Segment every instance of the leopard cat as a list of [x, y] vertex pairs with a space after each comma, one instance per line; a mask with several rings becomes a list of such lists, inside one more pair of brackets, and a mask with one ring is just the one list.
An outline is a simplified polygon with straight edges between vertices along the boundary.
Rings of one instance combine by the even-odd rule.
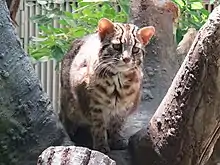
[[120, 141], [121, 136], [120, 132], [124, 122], [128, 116], [135, 110], [137, 109], [140, 99], [143, 74], [142, 70], [144, 53], [144, 49], [155, 32], [155, 28], [152, 26], [148, 26], [141, 28], [139, 28], [133, 24], [115, 23], [106, 18], [99, 19], [97, 30], [94, 34], [91, 34], [80, 39], [76, 39], [73, 43], [71, 48], [63, 58], [61, 66], [61, 102], [60, 119], [70, 136], [72, 137], [80, 125], [87, 125], [92, 137], [92, 147], [90, 148], [106, 153], [113, 149], [119, 149], [124, 147], [124, 141]]

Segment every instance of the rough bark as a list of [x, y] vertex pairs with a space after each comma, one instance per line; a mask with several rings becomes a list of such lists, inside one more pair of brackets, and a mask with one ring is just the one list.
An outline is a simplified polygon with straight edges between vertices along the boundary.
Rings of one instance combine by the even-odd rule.
[[116, 162], [114, 161], [104, 154], [97, 151], [91, 150], [87, 148], [81, 147], [70, 146], [66, 147], [62, 146], [59, 146], [55, 147], [50, 147], [44, 151], [43, 152], [39, 157], [37, 165], [83, 165], [116, 165]]
[[219, 72], [220, 36], [220, 5], [214, 9], [207, 22], [199, 31], [182, 65], [174, 79], [166, 95], [155, 113], [151, 119], [148, 127], [140, 131], [130, 139], [130, 143], [133, 148], [133, 154], [135, 158], [136, 164], [175, 165], [202, 165], [206, 163], [212, 153], [215, 144], [220, 135], [220, 82]]
[[213, 152], [210, 158], [206, 164], [207, 165], [219, 165], [220, 161], [220, 139], [217, 140], [219, 141], [217, 141], [213, 150]]
[[183, 36], [183, 38], [180, 42], [177, 47], [177, 54], [180, 58], [180, 62], [182, 63], [186, 56], [189, 50], [190, 49], [193, 42], [197, 34], [197, 30], [194, 28], [190, 28], [186, 31], [188, 32]]
[[6, 0], [8, 9], [9, 9], [11, 19], [13, 24], [18, 26], [17, 22], [16, 21], [16, 16], [19, 8], [20, 2], [20, 0]]
[[173, 9], [173, 5], [168, 5], [166, 1], [166, 3], [156, 4], [151, 0], [131, 0], [131, 22], [135, 24], [140, 27], [147, 26], [151, 25], [155, 27], [156, 33], [153, 39], [150, 44], [146, 48], [146, 56], [144, 60], [144, 73], [143, 92], [142, 90], [143, 95], [140, 107], [137, 114], [136, 113], [130, 117], [125, 127], [125, 132], [127, 136], [132, 135], [148, 123], [153, 114], [165, 95], [180, 65], [178, 61], [177, 57], [175, 53], [176, 46], [174, 42], [173, 31], [173, 26], [176, 21], [177, 17], [177, 11]]
[[[178, 58], [176, 55], [175, 50], [176, 48], [173, 35], [174, 30], [173, 29], [175, 26], [179, 16], [179, 12], [175, 5], [169, 1], [164, 2], [159, 4], [155, 4], [152, 0], [131, 0], [131, 11], [130, 22], [135, 24], [140, 27], [152, 25], [156, 28], [156, 34], [154, 38], [151, 42], [146, 48], [146, 56], [144, 60], [144, 76], [143, 89], [142, 91], [143, 95], [140, 106], [138, 111], [129, 117], [124, 127], [123, 132], [126, 138], [128, 138], [135, 133], [147, 125], [147, 124], [166, 93], [180, 65]], [[114, 154], [110, 154], [111, 157], [122, 165], [127, 165], [131, 163], [131, 156], [127, 150], [122, 151], [113, 151]]]
[[[49, 99], [45, 92], [43, 91], [39, 80], [35, 72], [28, 56], [24, 51], [12, 25], [8, 10], [5, 1], [0, 0], [0, 78], [0, 165], [36, 165], [38, 157], [42, 152], [42, 156], [52, 150], [50, 146], [62, 146], [62, 152], [57, 151], [58, 157], [60, 153], [64, 153], [64, 150], [69, 148], [69, 151], [75, 155], [75, 157], [71, 157], [71, 159], [67, 156], [63, 158], [64, 163], [70, 160], [79, 165], [95, 164], [99, 161], [103, 161], [103, 165], [112, 164], [116, 163], [103, 154], [86, 148], [75, 147], [73, 146], [64, 148], [63, 146], [72, 144], [57, 116], [53, 110]], [[114, 151], [109, 154], [121, 164], [118, 154], [120, 152], [122, 156], [126, 159], [128, 155], [126, 151]], [[46, 163], [57, 161], [57, 157], [55, 157]], [[83, 160], [89, 160], [87, 161], [81, 161]]]
[[15, 30], [11, 23], [8, 9], [4, 0], [0, 0], [0, 5], [0, 165], [35, 165], [39, 154], [46, 148], [52, 145], [63, 145], [70, 142], [56, 114], [54, 114], [50, 101], [47, 96], [42, 90], [42, 88], [29, 58], [22, 48], [22, 47], [17, 35], [15, 34]]

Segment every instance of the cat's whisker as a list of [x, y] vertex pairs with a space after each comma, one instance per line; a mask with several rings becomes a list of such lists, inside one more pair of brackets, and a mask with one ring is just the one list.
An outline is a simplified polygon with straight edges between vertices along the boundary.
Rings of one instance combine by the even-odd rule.
[[112, 62], [108, 62], [110, 63], [105, 63], [101, 65], [99, 65], [98, 68], [97, 66], [95, 71], [102, 77], [103, 77], [107, 74], [106, 73], [111, 71], [113, 67], [112, 63], [113, 64]]
[[108, 66], [108, 65], [115, 64], [111, 61], [102, 61], [96, 66], [95, 66], [94, 70], [95, 68], [95, 70], [99, 68], [104, 68]]
[[103, 77], [106, 76], [106, 73], [110, 72], [112, 68], [111, 66], [107, 66], [103, 72]]

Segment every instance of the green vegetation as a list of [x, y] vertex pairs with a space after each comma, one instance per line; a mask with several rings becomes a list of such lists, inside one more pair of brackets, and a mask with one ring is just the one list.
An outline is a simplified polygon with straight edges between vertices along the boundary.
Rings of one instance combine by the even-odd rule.
[[[63, 11], [58, 8], [51, 6], [42, 0], [40, 0], [41, 5], [47, 14], [43, 15], [37, 15], [31, 18], [31, 20], [38, 24], [38, 27], [41, 33], [40, 37], [33, 37], [32, 42], [29, 48], [29, 52], [34, 59], [39, 60], [44, 57], [56, 59], [59, 62], [68, 48], [70, 43], [76, 38], [81, 37], [89, 33], [95, 32], [97, 25], [98, 20], [105, 17], [117, 22], [126, 22], [128, 17], [129, 12], [129, 8], [127, 0], [122, 0], [115, 2], [108, 1], [94, 2], [83, 2], [82, 0], [78, 0], [77, 9], [74, 3], [71, 6], [73, 12]], [[57, 20], [60, 27], [53, 27], [53, 20]], [[118, 11], [118, 9], [120, 5], [121, 11]]]
[[188, 29], [192, 27], [198, 30], [201, 28], [201, 27], [206, 21], [209, 15], [209, 13], [204, 7], [202, 3], [202, 0], [171, 0], [174, 2], [179, 6], [181, 12], [181, 16], [179, 22], [176, 35], [176, 41], [179, 43], [182, 39], [183, 35], [185, 34]]
[[[29, 46], [29, 53], [33, 58], [37, 60], [50, 59], [54, 59], [58, 62], [60, 61], [65, 53], [68, 49], [71, 42], [76, 38], [81, 37], [89, 33], [95, 32], [97, 25], [98, 20], [103, 17], [109, 18], [110, 20], [118, 22], [127, 22], [129, 14], [129, 0], [118, 0], [114, 1], [107, 0], [97, 1], [85, 2], [82, 0], [78, 0], [78, 4], [71, 4], [72, 11], [64, 11], [52, 5], [47, 3], [47, 0], [38, 0], [38, 4], [42, 5], [42, 7], [46, 14], [42, 15], [36, 15], [30, 19], [37, 24], [40, 32], [38, 37], [33, 37], [30, 45]], [[181, 18], [180, 18], [176, 35], [177, 42], [181, 41], [182, 37], [186, 32], [188, 28], [193, 27], [199, 29], [206, 21], [208, 17], [209, 13], [203, 6], [201, 0], [173, 0], [179, 7], [181, 11]], [[55, 27], [53, 24], [53, 20], [57, 20], [59, 26]]]

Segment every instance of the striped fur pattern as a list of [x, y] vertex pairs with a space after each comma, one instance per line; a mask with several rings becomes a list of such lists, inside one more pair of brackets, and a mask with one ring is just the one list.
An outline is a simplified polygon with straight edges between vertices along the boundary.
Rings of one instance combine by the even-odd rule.
[[154, 33], [154, 27], [149, 27], [140, 29], [136, 26], [132, 24], [113, 23], [105, 18], [99, 21], [98, 29], [96, 33], [85, 37], [75, 42], [70, 50], [64, 58], [62, 62], [61, 81], [61, 86], [62, 90], [61, 97], [61, 107], [60, 118], [66, 128], [68, 133], [74, 136], [75, 128], [80, 125], [88, 125], [92, 136], [92, 148], [105, 153], [109, 151], [110, 147], [114, 149], [120, 149], [125, 147], [125, 143], [121, 139], [120, 131], [128, 115], [132, 112], [137, 109], [141, 94], [141, 86], [143, 74], [142, 71], [142, 67], [144, 52], [144, 47], [148, 42]]

